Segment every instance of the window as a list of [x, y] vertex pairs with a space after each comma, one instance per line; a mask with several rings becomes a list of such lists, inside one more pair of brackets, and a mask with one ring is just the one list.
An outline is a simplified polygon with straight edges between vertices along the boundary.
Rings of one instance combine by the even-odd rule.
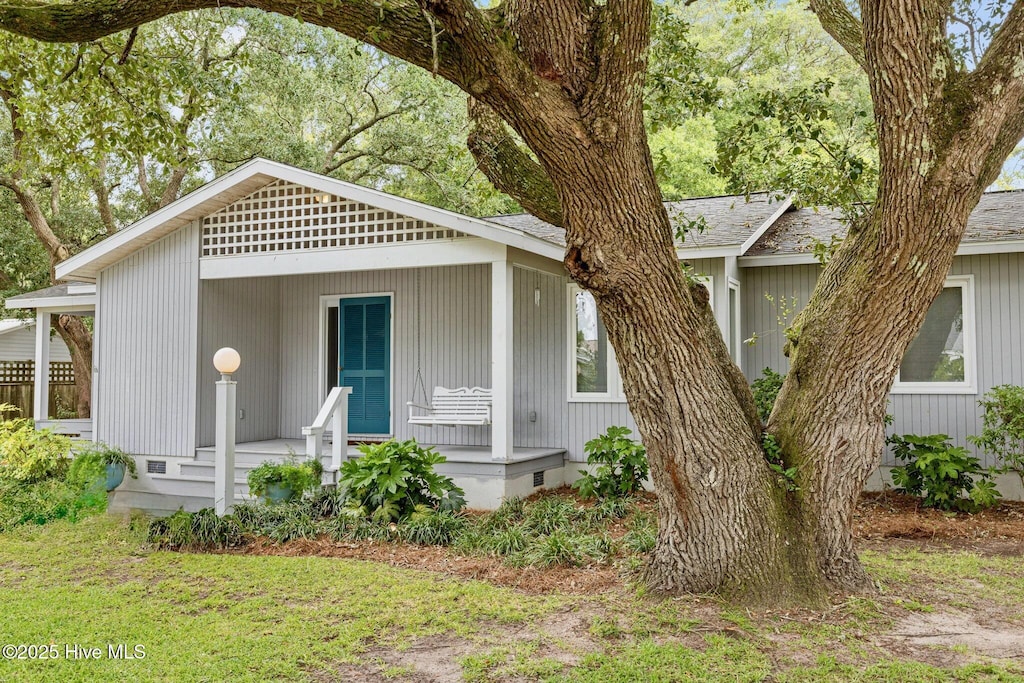
[[933, 303], [917, 336], [908, 348], [900, 367], [893, 393], [957, 393], [976, 394], [975, 366], [973, 276], [949, 276], [943, 290]]
[[598, 314], [596, 303], [592, 295], [574, 286], [570, 286], [570, 308], [572, 336], [570, 366], [570, 396], [575, 399], [592, 400], [622, 400], [621, 387], [619, 382], [617, 369], [604, 325]]
[[[608, 340], [606, 329], [598, 314], [596, 303], [592, 295], [571, 283], [568, 289], [569, 299], [569, 329], [570, 333], [569, 356], [569, 400], [581, 402], [624, 402], [625, 398], [614, 353]], [[703, 276], [698, 278], [708, 288], [709, 294], [713, 292], [712, 278]]]

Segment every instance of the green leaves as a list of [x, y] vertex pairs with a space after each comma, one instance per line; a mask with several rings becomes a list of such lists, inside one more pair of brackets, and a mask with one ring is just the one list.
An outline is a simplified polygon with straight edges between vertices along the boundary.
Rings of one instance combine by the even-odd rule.
[[318, 460], [308, 460], [300, 463], [293, 459], [285, 462], [279, 462], [267, 461], [250, 471], [247, 478], [250, 493], [255, 496], [266, 496], [269, 486], [278, 485], [291, 490], [293, 496], [300, 496], [306, 491], [315, 489], [319, 486], [323, 469]]
[[584, 473], [573, 485], [583, 498], [610, 498], [628, 496], [641, 490], [650, 472], [643, 444], [629, 439], [632, 430], [619, 426], [611, 426], [605, 434], [587, 442], [584, 447], [588, 464], [596, 467], [593, 473]]
[[446, 460], [432, 448], [423, 448], [414, 440], [400, 442], [392, 440], [381, 444], [365, 444], [358, 446], [363, 457], [347, 461], [341, 465], [339, 486], [346, 489], [349, 498], [347, 506], [350, 510], [361, 510], [359, 517], [368, 515], [376, 522], [406, 519], [415, 513], [426, 509], [444, 512], [457, 512], [465, 506], [464, 493], [450, 478], [436, 473], [434, 467]]
[[1016, 471], [1024, 483], [1024, 387], [1009, 385], [1000, 385], [990, 390], [978, 404], [984, 409], [983, 420], [983, 429], [981, 434], [966, 437], [969, 442], [998, 457], [1003, 464], [1003, 471]]
[[908, 464], [892, 469], [892, 478], [898, 489], [909, 494], [922, 497], [923, 505], [943, 510], [958, 510], [968, 512], [994, 504], [1000, 498], [991, 479], [992, 473], [982, 468], [978, 459], [970, 455], [965, 448], [951, 445], [946, 434], [923, 436], [909, 434], [890, 436], [887, 440], [896, 458]]

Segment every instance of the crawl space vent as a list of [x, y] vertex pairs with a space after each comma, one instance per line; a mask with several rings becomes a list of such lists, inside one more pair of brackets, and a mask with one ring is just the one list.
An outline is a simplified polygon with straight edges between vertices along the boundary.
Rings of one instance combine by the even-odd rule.
[[150, 474], [166, 474], [167, 469], [166, 466], [166, 461], [146, 460], [146, 471]]
[[539, 487], [544, 485], [544, 471], [539, 471], [534, 473], [533, 474], [533, 487]]

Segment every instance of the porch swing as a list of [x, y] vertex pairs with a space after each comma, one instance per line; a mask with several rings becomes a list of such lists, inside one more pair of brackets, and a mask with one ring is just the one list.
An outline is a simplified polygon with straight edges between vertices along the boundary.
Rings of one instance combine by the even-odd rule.
[[[416, 373], [411, 397], [407, 404], [409, 408], [408, 424], [428, 426], [485, 426], [491, 424], [492, 390], [488, 388], [474, 387], [462, 387], [451, 389], [440, 386], [434, 387], [430, 401], [428, 403], [421, 368], [421, 271], [417, 269], [416, 278], [416, 329], [415, 333], [416, 347]], [[416, 403], [417, 389], [422, 397], [423, 403]]]

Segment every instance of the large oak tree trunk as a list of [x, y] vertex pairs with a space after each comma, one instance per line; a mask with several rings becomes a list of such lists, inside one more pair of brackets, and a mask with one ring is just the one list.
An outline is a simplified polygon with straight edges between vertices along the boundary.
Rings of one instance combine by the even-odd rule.
[[574, 150], [574, 158], [585, 162], [556, 168], [557, 159], [544, 158], [557, 187], [574, 188], [560, 193], [569, 246], [566, 264], [574, 278], [592, 291], [617, 356], [630, 409], [644, 440], [659, 501], [659, 536], [647, 568], [647, 580], [654, 589], [670, 592], [718, 592], [749, 601], [792, 600], [817, 601], [825, 594], [806, 535], [791, 511], [787, 492], [769, 468], [761, 447], [761, 427], [746, 380], [733, 363], [709, 307], [707, 289], [686, 279], [676, 257], [667, 215], [657, 188], [642, 129], [631, 140], [632, 148]]
[[92, 362], [93, 335], [80, 316], [60, 315], [57, 319], [55, 327], [70, 351], [75, 379], [77, 417], [85, 419], [91, 417]]

